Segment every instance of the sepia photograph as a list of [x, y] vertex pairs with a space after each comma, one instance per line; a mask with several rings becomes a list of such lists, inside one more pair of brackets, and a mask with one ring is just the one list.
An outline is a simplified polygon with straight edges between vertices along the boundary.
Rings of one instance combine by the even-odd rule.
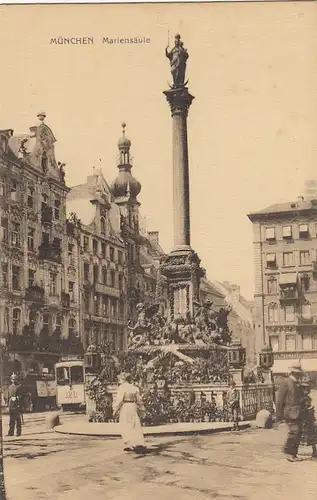
[[313, 1], [227, 2], [0, 5], [0, 355], [0, 500], [147, 500], [315, 500], [317, 493], [317, 176], [317, 3]]

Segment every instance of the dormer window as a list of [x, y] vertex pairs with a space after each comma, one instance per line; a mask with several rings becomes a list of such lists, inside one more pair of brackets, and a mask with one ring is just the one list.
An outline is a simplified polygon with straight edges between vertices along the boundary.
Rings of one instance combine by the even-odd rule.
[[299, 237], [303, 239], [304, 239], [308, 238], [309, 234], [309, 231], [308, 224], [300, 224], [299, 227]]
[[272, 241], [276, 239], [275, 234], [275, 228], [273, 227], [269, 228], [266, 228], [265, 231], [265, 239], [268, 241]]
[[292, 237], [292, 226], [288, 225], [290, 226], [283, 226], [282, 231], [283, 239], [291, 239]]

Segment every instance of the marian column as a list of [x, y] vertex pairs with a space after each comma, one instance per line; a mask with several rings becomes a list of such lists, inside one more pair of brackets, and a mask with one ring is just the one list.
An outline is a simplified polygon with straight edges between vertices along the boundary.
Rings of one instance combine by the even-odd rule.
[[169, 295], [170, 313], [170, 318], [193, 316], [195, 304], [199, 304], [199, 289], [200, 279], [204, 273], [200, 266], [200, 260], [190, 245], [190, 207], [189, 184], [188, 144], [187, 131], [187, 117], [190, 106], [194, 98], [189, 92], [185, 80], [186, 64], [189, 56], [187, 51], [184, 47], [180, 35], [176, 35], [174, 46], [171, 50], [166, 47], [166, 55], [170, 62], [173, 84], [169, 90], [163, 91], [170, 106], [173, 123], [173, 196], [174, 248], [165, 261], [161, 266], [161, 271], [167, 278]]

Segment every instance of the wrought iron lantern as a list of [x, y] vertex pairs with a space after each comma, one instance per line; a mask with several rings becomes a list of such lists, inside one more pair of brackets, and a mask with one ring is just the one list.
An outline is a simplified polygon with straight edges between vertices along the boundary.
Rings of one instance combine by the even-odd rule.
[[101, 365], [101, 357], [96, 346], [94, 345], [90, 345], [87, 349], [86, 354], [85, 352], [84, 359], [85, 367], [86, 371], [95, 372], [96, 372], [100, 369]]
[[230, 347], [229, 345], [228, 356], [229, 367], [232, 369], [241, 369], [245, 366], [246, 360], [246, 350], [243, 346], [240, 339], [236, 338], [233, 338]]
[[266, 370], [272, 368], [273, 364], [273, 351], [270, 345], [265, 345], [259, 354], [259, 363], [260, 367]]

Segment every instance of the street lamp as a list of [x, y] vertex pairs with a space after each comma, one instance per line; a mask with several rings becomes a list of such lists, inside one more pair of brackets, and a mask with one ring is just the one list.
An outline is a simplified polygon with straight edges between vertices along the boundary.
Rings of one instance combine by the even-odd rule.
[[0, 462], [0, 496], [1, 500], [6, 500], [5, 484], [4, 477], [3, 454], [3, 436], [2, 415], [2, 408], [3, 394], [2, 390], [3, 384], [3, 374], [4, 358], [4, 354], [6, 347], [6, 338], [1, 336], [0, 337], [0, 397], [1, 401], [0, 408]]

